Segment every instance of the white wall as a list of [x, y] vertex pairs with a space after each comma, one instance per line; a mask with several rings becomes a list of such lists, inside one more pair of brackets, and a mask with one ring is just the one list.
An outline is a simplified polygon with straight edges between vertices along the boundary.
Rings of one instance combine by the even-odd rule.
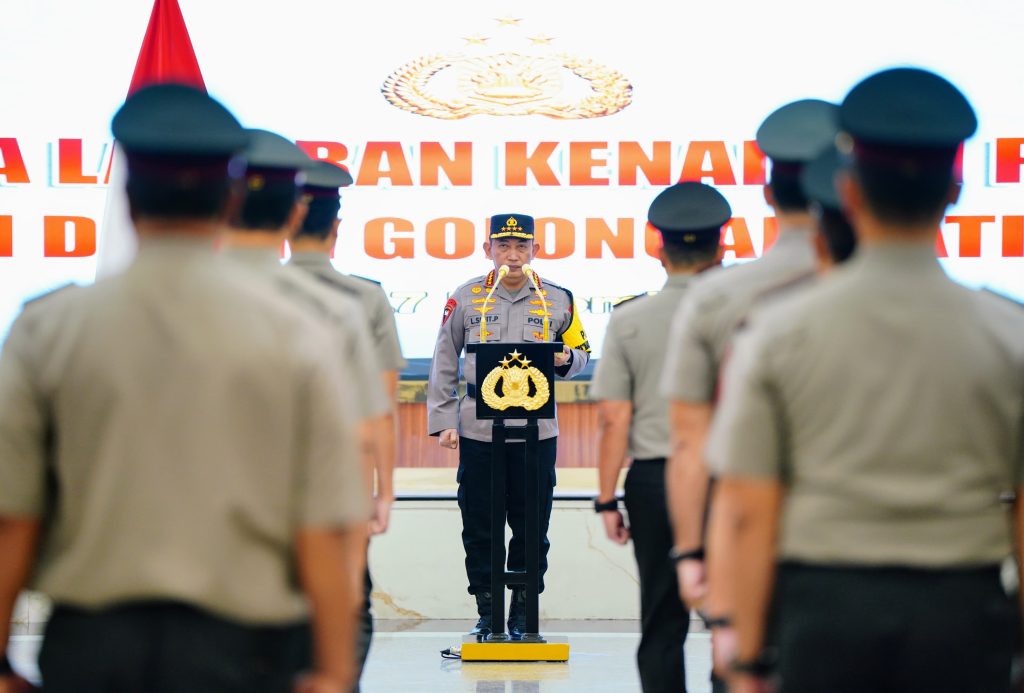
[[[372, 541], [370, 563], [374, 579], [374, 612], [377, 618], [475, 619], [475, 603], [468, 593], [461, 539], [461, 518], [455, 501], [409, 501], [396, 504], [389, 533]], [[635, 619], [639, 617], [639, 589], [631, 546], [623, 547], [613, 544], [606, 538], [600, 518], [595, 514], [591, 503], [582, 501], [556, 501], [549, 534], [551, 545], [546, 591], [541, 595], [541, 619]]]

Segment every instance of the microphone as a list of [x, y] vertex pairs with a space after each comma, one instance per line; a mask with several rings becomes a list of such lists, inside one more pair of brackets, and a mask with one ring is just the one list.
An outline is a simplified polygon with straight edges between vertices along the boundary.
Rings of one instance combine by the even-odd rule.
[[522, 270], [530, 280], [536, 290], [537, 296], [540, 301], [544, 313], [543, 322], [543, 341], [550, 341], [549, 324], [549, 320], [548, 313], [550, 312], [548, 303], [544, 297], [535, 272], [529, 264], [523, 264]]
[[[490, 304], [494, 293], [501, 280], [511, 271], [507, 264], [502, 264], [497, 271], [497, 276], [485, 299], [484, 304], [485, 310]], [[480, 339], [481, 343], [485, 343], [487, 334], [486, 323], [486, 309], [481, 315]]]

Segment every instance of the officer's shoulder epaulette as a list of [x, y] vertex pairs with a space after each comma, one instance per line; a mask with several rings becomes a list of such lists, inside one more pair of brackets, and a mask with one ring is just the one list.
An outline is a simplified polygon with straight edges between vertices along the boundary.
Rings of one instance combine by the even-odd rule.
[[629, 304], [634, 304], [640, 299], [645, 298], [651, 294], [645, 293], [626, 297], [614, 304], [613, 311], [623, 307]]
[[79, 285], [73, 282], [70, 282], [27, 299], [22, 304], [23, 309], [28, 307], [40, 305], [47, 300], [72, 288], [79, 288]]
[[573, 293], [567, 288], [546, 278], [543, 278], [538, 275], [538, 279], [542, 290], [556, 289], [565, 293], [569, 298], [571, 303], [573, 299]]
[[458, 286], [452, 294], [453, 296], [458, 293], [465, 291], [469, 291], [475, 294], [481, 294], [488, 290], [487, 282], [489, 275], [480, 275], [469, 280]]
[[1020, 309], [1024, 309], [1024, 303], [1011, 296], [991, 289], [986, 287], [986, 288], [981, 289], [981, 295], [988, 296], [1000, 300], [1006, 304]]
[[355, 279], [356, 279], [368, 282], [374, 284], [378, 286], [382, 286], [382, 283], [380, 281], [370, 278], [358, 275], [353, 274], [349, 275]]

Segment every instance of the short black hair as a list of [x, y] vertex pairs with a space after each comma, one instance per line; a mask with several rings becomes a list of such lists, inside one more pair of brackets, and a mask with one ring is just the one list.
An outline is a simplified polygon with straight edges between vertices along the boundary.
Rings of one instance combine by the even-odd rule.
[[718, 251], [720, 243], [720, 230], [714, 229], [719, 233], [711, 234], [702, 231], [698, 237], [707, 237], [712, 239], [701, 243], [683, 242], [677, 235], [662, 233], [662, 247], [669, 262], [675, 267], [687, 267], [714, 260]]
[[818, 217], [819, 231], [823, 236], [832, 261], [837, 264], [844, 262], [851, 257], [856, 248], [857, 242], [856, 236], [853, 228], [846, 217], [840, 210], [826, 207], [822, 208]]
[[142, 155], [129, 153], [126, 191], [132, 216], [182, 220], [193, 219], [214, 219], [224, 213], [231, 192], [232, 182], [229, 172], [229, 158], [224, 156], [204, 156]]
[[857, 159], [853, 167], [854, 175], [861, 185], [867, 206], [882, 222], [913, 225], [927, 223], [941, 217], [948, 203], [949, 190], [954, 181], [953, 162], [956, 152], [951, 150], [947, 159], [935, 160], [933, 151], [919, 155], [907, 150], [901, 160], [878, 163]]
[[341, 204], [338, 197], [308, 197], [308, 210], [300, 231], [298, 235], [326, 239], [332, 229], [334, 223], [337, 219]]
[[243, 203], [231, 225], [237, 228], [272, 231], [280, 229], [288, 221], [298, 198], [298, 189], [293, 179], [261, 179], [260, 185], [254, 189], [253, 180], [251, 177], [247, 182]]
[[772, 170], [771, 178], [768, 186], [772, 193], [776, 208], [783, 212], [806, 212], [809, 206], [809, 202], [803, 191], [800, 181], [800, 174], [802, 167], [798, 165], [787, 165], [784, 169], [783, 165], [775, 164]]

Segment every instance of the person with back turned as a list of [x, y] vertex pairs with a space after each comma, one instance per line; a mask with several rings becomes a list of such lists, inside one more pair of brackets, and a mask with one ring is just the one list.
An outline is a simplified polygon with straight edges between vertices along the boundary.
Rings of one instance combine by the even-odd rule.
[[[488, 274], [472, 279], [455, 290], [446, 304], [434, 352], [428, 386], [427, 433], [438, 436], [440, 446], [459, 450], [458, 500], [463, 522], [462, 536], [470, 594], [476, 596], [479, 618], [471, 633], [484, 636], [491, 632], [490, 496], [491, 422], [476, 419], [475, 355], [468, 353], [462, 370], [468, 384], [465, 398], [457, 396], [460, 356], [466, 344], [483, 342], [563, 342], [563, 352], [555, 356], [555, 375], [571, 379], [587, 365], [590, 349], [571, 292], [539, 277], [529, 265], [536, 253], [533, 217], [520, 214], [503, 214], [491, 216], [489, 237], [482, 248], [495, 267]], [[523, 454], [524, 442], [508, 443], [507, 490], [507, 521], [512, 531], [507, 562], [509, 571], [525, 571], [525, 477]], [[557, 420], [541, 420], [539, 424], [540, 504], [540, 588], [543, 592], [549, 545], [547, 531], [552, 508], [557, 444]], [[509, 635], [516, 639], [524, 633], [526, 617], [526, 594], [522, 588], [513, 589], [508, 618]]]
[[[635, 298], [616, 307], [609, 323], [590, 394], [597, 401], [600, 426], [599, 451], [599, 493], [594, 508], [601, 513], [609, 539], [622, 545], [632, 539], [640, 578], [641, 614], [641, 640], [636, 655], [644, 693], [674, 693], [686, 690], [683, 649], [689, 625], [689, 610], [681, 603], [675, 570], [667, 559], [673, 540], [665, 493], [665, 462], [669, 452], [668, 400], [658, 393], [663, 367], [671, 318], [696, 275], [720, 263], [720, 228], [731, 218], [731, 208], [723, 196], [710, 186], [690, 181], [672, 186], [657, 196], [648, 210], [649, 223], [661, 234], [660, 260], [668, 275], [664, 288], [657, 295]], [[626, 528], [614, 494], [619, 474], [627, 456], [633, 460], [625, 481], [625, 503], [630, 525]]]
[[[801, 189], [799, 176], [805, 165], [833, 143], [836, 135], [836, 105], [815, 99], [804, 99], [784, 105], [771, 113], [757, 129], [757, 144], [772, 163], [770, 178], [763, 195], [777, 216], [778, 238], [759, 260], [709, 272], [697, 280], [675, 314], [670, 331], [662, 393], [670, 398], [671, 450], [667, 466], [667, 490], [675, 543], [671, 557], [676, 565], [681, 597], [688, 606], [704, 611], [715, 642], [725, 650], [731, 634], [713, 594], [708, 593], [706, 581], [704, 521], [708, 506], [709, 476], [702, 453], [719, 392], [719, 373], [727, 355], [733, 335], [761, 296], [781, 286], [813, 276], [815, 265], [812, 219], [807, 198]], [[724, 685], [716, 682], [716, 692]]]
[[[6, 646], [13, 599], [28, 580], [55, 602], [39, 658], [46, 691], [58, 693], [176, 693], [271, 692], [343, 693], [352, 682], [355, 589], [345, 567], [354, 550], [363, 545], [368, 508], [352, 413], [340, 393], [351, 372], [321, 356], [335, 339], [318, 323], [215, 255], [214, 245], [230, 205], [235, 156], [249, 139], [232, 115], [204, 93], [178, 84], [147, 87], [131, 95], [113, 119], [112, 131], [127, 153], [129, 206], [140, 241], [138, 256], [125, 272], [87, 287], [61, 290], [27, 304], [11, 330], [0, 359], [0, 644]], [[5, 660], [0, 685], [16, 686]], [[313, 674], [298, 682], [294, 679], [312, 664]]]
[[[289, 265], [305, 270], [329, 288], [358, 301], [368, 320], [368, 331], [378, 358], [384, 391], [389, 403], [389, 411], [375, 421], [375, 457], [374, 512], [370, 527], [371, 534], [376, 535], [387, 531], [394, 494], [395, 439], [396, 435], [395, 409], [399, 372], [407, 365], [401, 352], [394, 312], [382, 287], [372, 280], [340, 272], [332, 266], [331, 257], [337, 244], [340, 221], [338, 214], [341, 203], [340, 188], [353, 184], [352, 177], [347, 171], [326, 161], [314, 161], [307, 168], [302, 192], [306, 213], [299, 230], [290, 240], [291, 254]], [[373, 621], [371, 609], [372, 578], [367, 568], [364, 584], [364, 596], [358, 654], [361, 672], [367, 659], [373, 632]]]
[[[719, 496], [733, 507], [733, 596], [738, 644], [733, 691], [761, 691], [771, 595], [779, 677], [783, 693], [925, 691], [932, 693], [998, 693], [1010, 690], [1012, 661], [1019, 642], [1020, 608], [1001, 582], [1001, 563], [1019, 550], [1024, 520], [1020, 499], [1024, 484], [1024, 315], [1005, 302], [955, 284], [943, 273], [933, 246], [938, 223], [961, 191], [954, 172], [957, 149], [978, 127], [974, 112], [963, 94], [943, 78], [921, 69], [901, 68], [876, 73], [856, 85], [841, 104], [839, 119], [850, 167], [839, 179], [839, 195], [859, 238], [856, 256], [810, 289], [759, 313], [736, 345], [708, 447], [708, 460], [720, 477]], [[1011, 521], [1001, 498], [1017, 490]]]

